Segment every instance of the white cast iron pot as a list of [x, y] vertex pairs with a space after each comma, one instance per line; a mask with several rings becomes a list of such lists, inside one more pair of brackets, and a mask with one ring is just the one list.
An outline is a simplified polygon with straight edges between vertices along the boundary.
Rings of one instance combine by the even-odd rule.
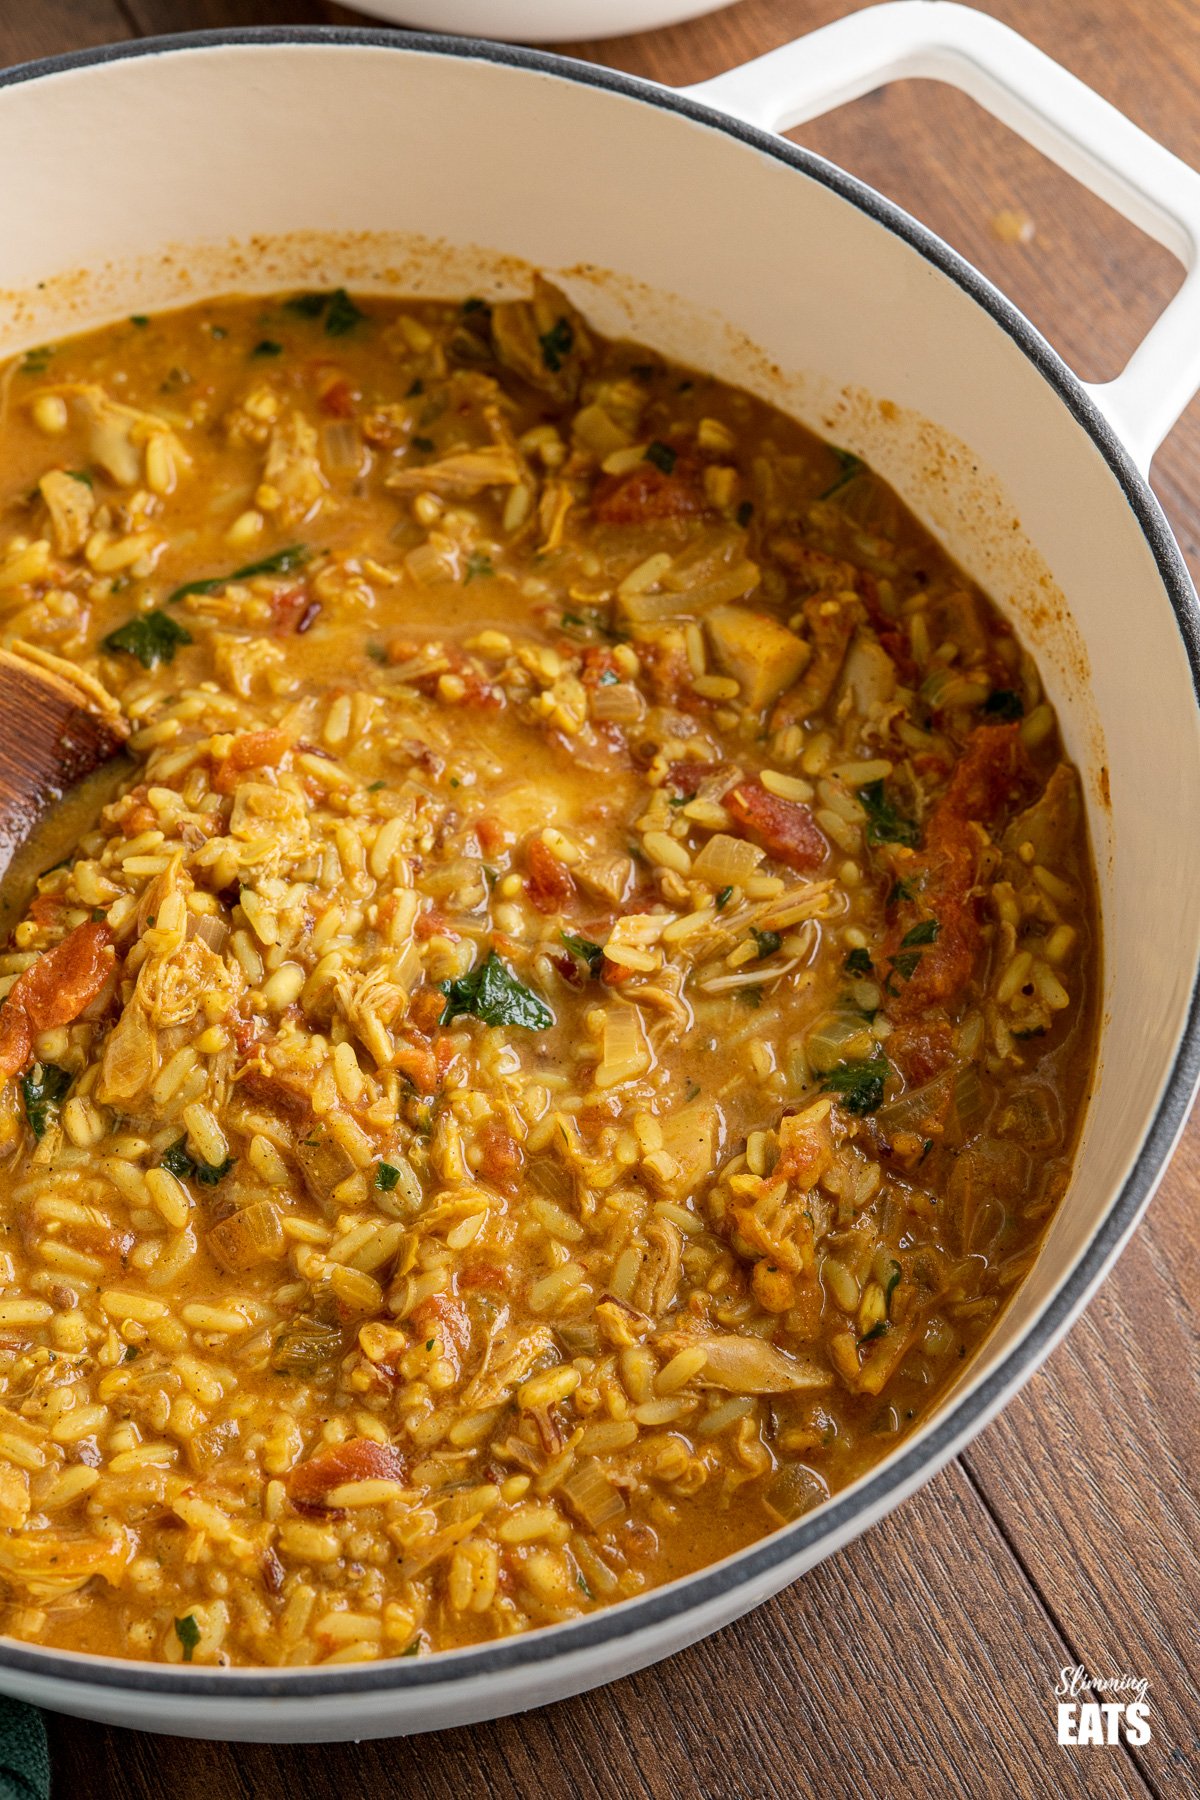
[[[534, 1706], [620, 1676], [666, 1655], [753, 1607], [883, 1515], [964, 1446], [1045, 1357], [1108, 1269], [1151, 1195], [1184, 1121], [1197, 1074], [1196, 974], [1200, 948], [1200, 738], [1197, 598], [1145, 476], [1151, 453], [1200, 381], [1200, 179], [1066, 73], [996, 22], [956, 6], [909, 1], [860, 13], [700, 88], [678, 95], [602, 70], [493, 46], [339, 30], [232, 33], [136, 43], [11, 71], [0, 85], [0, 166], [9, 171], [0, 236], [0, 351], [11, 352], [90, 324], [223, 291], [337, 283], [441, 295], [510, 291], [528, 263], [554, 272], [597, 324], [742, 382], [872, 461], [1003, 605], [1038, 658], [1087, 790], [1105, 922], [1103, 1051], [1074, 1179], [1035, 1268], [983, 1351], [932, 1421], [855, 1486], [778, 1534], [696, 1575], [576, 1623], [433, 1658], [321, 1669], [225, 1670], [114, 1662], [0, 1641], [0, 1689], [61, 1710], [141, 1728], [233, 1739], [338, 1739], [435, 1729]], [[836, 168], [769, 134], [896, 77], [933, 76], [962, 86], [1187, 261], [1188, 280], [1118, 380], [1089, 391], [994, 287], [914, 221]]]
[[603, 38], [651, 30], [693, 18], [727, 4], [729, 0], [360, 0], [360, 9], [403, 26], [531, 43]]

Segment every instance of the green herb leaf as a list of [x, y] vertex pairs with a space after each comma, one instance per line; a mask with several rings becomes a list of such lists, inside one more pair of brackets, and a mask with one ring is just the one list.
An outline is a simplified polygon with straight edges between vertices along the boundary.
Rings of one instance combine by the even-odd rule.
[[566, 318], [560, 318], [547, 333], [538, 335], [544, 364], [549, 371], [556, 373], [561, 370], [563, 359], [571, 353], [574, 343], [574, 335], [572, 326]]
[[135, 617], [103, 638], [103, 648], [135, 656], [147, 671], [162, 663], [171, 663], [178, 647], [193, 643], [192, 635], [159, 609]]
[[1024, 706], [1019, 694], [1012, 690], [997, 689], [992, 692], [983, 704], [982, 711], [987, 716], [1005, 722], [1014, 722], [1024, 717]]
[[893, 1292], [902, 1278], [902, 1267], [894, 1258], [890, 1264], [888, 1278], [884, 1286], [885, 1300], [889, 1318]]
[[732, 885], [728, 885], [719, 890], [715, 897], [715, 906], [717, 911], [722, 911], [734, 892]]
[[463, 585], [467, 585], [477, 577], [485, 578], [494, 576], [495, 572], [491, 559], [484, 553], [475, 551], [470, 553], [467, 560], [466, 569], [463, 579]]
[[912, 900], [916, 897], [915, 890], [912, 884], [906, 880], [902, 879], [896, 882], [889, 892], [885, 904], [889, 909], [899, 903]]
[[856, 948], [851, 950], [845, 958], [843, 966], [846, 972], [857, 975], [868, 977], [874, 973], [873, 963], [869, 953], [865, 948]]
[[677, 452], [670, 446], [658, 440], [654, 440], [647, 447], [643, 459], [649, 462], [663, 473], [669, 475], [673, 472], [677, 461]]
[[912, 847], [919, 841], [919, 833], [915, 824], [896, 812], [885, 792], [884, 782], [880, 780], [861, 786], [856, 794], [867, 815], [866, 840], [869, 846], [889, 842], [895, 842]]
[[821, 1091], [835, 1093], [847, 1111], [863, 1116], [873, 1111], [882, 1103], [886, 1079], [891, 1071], [891, 1067], [881, 1048], [869, 1061], [843, 1061], [827, 1072], [821, 1084]]
[[752, 927], [752, 935], [755, 940], [758, 958], [766, 958], [776, 953], [780, 948], [783, 940], [780, 933], [772, 930], [762, 931]]
[[862, 472], [865, 466], [860, 458], [852, 453], [833, 446], [827, 446], [838, 462], [841, 472], [837, 478], [817, 499], [824, 501], [830, 500], [858, 477]]
[[422, 1646], [419, 1638], [414, 1638], [410, 1644], [400, 1653], [402, 1657], [408, 1658], [420, 1655]]
[[338, 288], [330, 298], [325, 316], [324, 329], [326, 334], [335, 337], [347, 334], [367, 316], [354, 302], [344, 288]]
[[936, 944], [941, 926], [935, 918], [929, 918], [914, 925], [901, 939], [901, 948], [905, 949], [916, 946], [922, 946]]
[[64, 472], [71, 478], [90, 489], [94, 486], [92, 474], [85, 469], [69, 469]]
[[248, 580], [260, 576], [290, 573], [307, 561], [312, 553], [307, 545], [293, 543], [255, 562], [243, 566], [227, 574], [191, 581], [175, 589], [169, 596], [169, 603], [174, 603], [192, 595], [207, 595], [218, 591], [232, 582]]
[[534, 1030], [546, 1029], [555, 1023], [555, 1016], [544, 1001], [521, 983], [493, 950], [484, 961], [463, 977], [440, 984], [447, 1001], [439, 1023], [446, 1025], [461, 1016], [473, 1016], [492, 1026], [507, 1024]]
[[139, 1354], [139, 1347], [135, 1345], [128, 1345], [125, 1350], [122, 1359], [125, 1362], [130, 1362], [136, 1359]]
[[283, 345], [275, 340], [264, 339], [258, 342], [253, 348], [250, 354], [254, 358], [271, 358], [283, 354]]
[[29, 350], [24, 356], [20, 364], [20, 369], [23, 374], [32, 375], [44, 374], [54, 353], [53, 346], [42, 346]]
[[71, 1085], [73, 1078], [71, 1074], [57, 1066], [47, 1063], [36, 1063], [21, 1079], [21, 1088], [26, 1116], [36, 1138], [40, 1140], [49, 1126], [56, 1121], [60, 1105]]
[[560, 937], [565, 946], [576, 956], [587, 963], [591, 975], [596, 977], [602, 965], [604, 954], [602, 946], [581, 936], [561, 931]]
[[368, 641], [365, 646], [365, 653], [372, 661], [380, 665], [386, 665], [388, 661], [388, 654], [384, 647], [374, 642]]
[[738, 990], [738, 999], [750, 1009], [755, 1010], [762, 1006], [763, 996], [761, 987], [757, 986], [748, 986]]
[[233, 1167], [235, 1159], [229, 1156], [218, 1166], [193, 1159], [186, 1150], [186, 1138], [181, 1138], [164, 1152], [160, 1160], [160, 1165], [180, 1179], [193, 1180], [202, 1185], [217, 1186], [228, 1174]]
[[[898, 975], [901, 979], [910, 980], [922, 958], [922, 953], [919, 949], [899, 952], [888, 959], [890, 963], [893, 974]], [[895, 992], [889, 985], [889, 991]]]
[[885, 1335], [889, 1328], [889, 1321], [883, 1317], [870, 1330], [857, 1340], [858, 1348]]
[[329, 295], [321, 293], [305, 293], [292, 297], [284, 302], [285, 309], [310, 319], [320, 317], [328, 303]]
[[384, 1192], [391, 1192], [395, 1189], [400, 1178], [400, 1172], [399, 1168], [382, 1160], [376, 1168], [375, 1184], [376, 1188]]
[[465, 315], [481, 312], [490, 312], [490, 308], [484, 300], [477, 296], [469, 296], [462, 303], [460, 310]]
[[201, 1636], [199, 1627], [193, 1615], [189, 1614], [182, 1618], [174, 1619], [174, 1630], [182, 1648], [184, 1662], [190, 1663]]
[[149, 316], [142, 314], [130, 315], [129, 323], [138, 328], [143, 328], [149, 325]]

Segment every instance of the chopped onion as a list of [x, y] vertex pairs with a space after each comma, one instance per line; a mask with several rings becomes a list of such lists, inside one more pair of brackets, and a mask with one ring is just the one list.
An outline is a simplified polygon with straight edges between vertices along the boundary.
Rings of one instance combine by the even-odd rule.
[[590, 711], [593, 719], [602, 722], [623, 725], [637, 724], [645, 713], [645, 703], [639, 690], [629, 683], [617, 682], [597, 687], [591, 696]]
[[243, 1272], [263, 1262], [278, 1259], [283, 1253], [285, 1239], [277, 1209], [271, 1202], [253, 1202], [233, 1213], [210, 1231], [206, 1239], [208, 1249], [218, 1263], [230, 1273]]
[[594, 1532], [606, 1524], [625, 1514], [625, 1504], [619, 1492], [594, 1459], [587, 1459], [574, 1467], [560, 1484], [560, 1493], [587, 1529]]
[[867, 1022], [860, 1013], [831, 1011], [821, 1016], [807, 1034], [806, 1052], [809, 1065], [816, 1074], [824, 1074], [844, 1062], [868, 1061], [877, 1050], [877, 1042]]
[[650, 1067], [651, 1055], [639, 1014], [632, 1006], [617, 1004], [610, 1008], [604, 1020], [602, 1043], [602, 1057], [595, 1076], [597, 1088], [608, 1089], [644, 1075]]
[[361, 467], [363, 448], [361, 436], [357, 426], [351, 421], [341, 420], [325, 424], [322, 428], [322, 444], [324, 463], [331, 474], [342, 474], [357, 473]]
[[692, 872], [694, 877], [719, 890], [727, 886], [741, 886], [753, 875], [765, 852], [743, 839], [718, 832], [706, 843], [693, 862]]

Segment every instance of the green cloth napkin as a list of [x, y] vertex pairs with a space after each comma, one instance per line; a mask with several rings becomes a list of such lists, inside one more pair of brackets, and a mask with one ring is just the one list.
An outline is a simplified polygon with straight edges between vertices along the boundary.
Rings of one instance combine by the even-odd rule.
[[50, 1800], [50, 1768], [46, 1732], [42, 1714], [33, 1706], [0, 1696], [0, 1800]]

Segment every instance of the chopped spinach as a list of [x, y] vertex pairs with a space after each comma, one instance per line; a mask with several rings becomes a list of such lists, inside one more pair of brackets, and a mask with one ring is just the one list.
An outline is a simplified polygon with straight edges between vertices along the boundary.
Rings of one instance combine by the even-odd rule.
[[143, 328], [149, 325], [149, 316], [142, 314], [130, 315], [129, 323], [138, 328]]
[[939, 936], [940, 926], [936, 919], [930, 918], [915, 924], [902, 938], [901, 947], [905, 949], [916, 946], [923, 946], [935, 944]]
[[87, 469], [69, 469], [64, 472], [72, 479], [89, 488], [93, 487], [93, 477]]
[[902, 1277], [902, 1267], [894, 1258], [890, 1264], [888, 1278], [884, 1286], [885, 1300], [889, 1318], [892, 1298], [895, 1289]]
[[651, 464], [667, 476], [673, 473], [677, 461], [677, 452], [669, 445], [655, 439], [647, 447], [643, 459]]
[[103, 638], [103, 648], [132, 655], [149, 671], [161, 663], [172, 663], [177, 647], [193, 643], [191, 635], [174, 620], [158, 609], [132, 618]]
[[727, 885], [719, 890], [716, 894], [715, 899], [715, 906], [717, 911], [721, 911], [732, 896], [734, 890], [732, 885]]
[[399, 1168], [382, 1160], [376, 1168], [375, 1184], [376, 1188], [384, 1192], [393, 1192], [400, 1178], [400, 1172]]
[[325, 333], [330, 336], [340, 336], [348, 333], [367, 316], [354, 302], [344, 288], [339, 288], [330, 297], [324, 325]]
[[[891, 966], [891, 974], [899, 977], [904, 980], [910, 980], [921, 960], [921, 951], [900, 952], [889, 958]], [[890, 993], [895, 994], [896, 990], [891, 986], [891, 975], [886, 987]]]
[[193, 1180], [204, 1186], [216, 1186], [225, 1178], [233, 1167], [235, 1159], [228, 1156], [219, 1166], [193, 1159], [186, 1150], [186, 1138], [181, 1138], [164, 1152], [160, 1160], [160, 1165], [180, 1179]]
[[565, 317], [558, 319], [548, 332], [538, 335], [544, 365], [552, 374], [560, 371], [564, 360], [572, 351], [574, 344], [574, 333], [570, 322]]
[[491, 560], [485, 553], [474, 551], [467, 558], [466, 571], [463, 577], [463, 585], [469, 584], [476, 577], [485, 578], [494, 576], [495, 572], [494, 566]]
[[286, 310], [313, 321], [324, 315], [324, 330], [327, 335], [336, 336], [345, 335], [367, 316], [356, 304], [343, 287], [331, 293], [312, 292], [293, 296], [283, 303]]
[[779, 932], [771, 930], [761, 931], [752, 927], [752, 935], [755, 940], [757, 957], [761, 959], [773, 955], [780, 949], [782, 942], [782, 936]]
[[544, 1001], [521, 983], [493, 950], [483, 962], [462, 977], [439, 984], [447, 1000], [439, 1023], [446, 1025], [461, 1016], [473, 1016], [492, 1026], [508, 1024], [534, 1030], [546, 1029], [555, 1023], [555, 1016]]
[[198, 1625], [193, 1615], [189, 1614], [182, 1618], [174, 1619], [174, 1629], [182, 1650], [183, 1660], [188, 1663], [192, 1661], [194, 1652], [200, 1641], [201, 1633]]
[[880, 1048], [869, 1061], [843, 1061], [827, 1072], [821, 1084], [821, 1091], [835, 1093], [846, 1110], [859, 1115], [864, 1115], [873, 1111], [882, 1103], [886, 1079], [891, 1071], [890, 1064]]
[[310, 319], [320, 317], [328, 303], [329, 295], [320, 293], [304, 293], [288, 299], [284, 304], [285, 309]]
[[848, 954], [844, 960], [843, 966], [846, 972], [856, 975], [868, 977], [874, 973], [873, 963], [869, 952], [864, 948], [854, 948]]
[[56, 1121], [59, 1107], [70, 1087], [73, 1076], [68, 1072], [50, 1063], [36, 1063], [21, 1079], [21, 1089], [26, 1116], [36, 1138], [40, 1140], [49, 1126]]
[[885, 903], [888, 909], [904, 901], [912, 901], [915, 897], [915, 890], [912, 884], [906, 880], [900, 879], [893, 886], [889, 892]]
[[889, 1324], [887, 1318], [882, 1318], [867, 1332], [857, 1340], [859, 1348], [885, 1335], [889, 1328]]
[[597, 976], [603, 963], [604, 952], [602, 946], [581, 936], [562, 931], [560, 937], [565, 946], [577, 957], [586, 963], [592, 976]]
[[866, 842], [873, 846], [888, 842], [893, 842], [912, 847], [919, 841], [919, 833], [915, 824], [898, 813], [886, 795], [883, 779], [864, 785], [858, 789], [857, 797], [867, 815]]
[[218, 591], [232, 582], [248, 580], [260, 576], [290, 573], [308, 560], [311, 552], [307, 545], [293, 543], [270, 555], [223, 575], [191, 581], [175, 589], [169, 596], [169, 603], [174, 603], [192, 595], [207, 595]]
[[985, 715], [1003, 722], [1014, 722], [1024, 717], [1024, 708], [1020, 695], [1012, 690], [996, 689], [988, 696], [983, 705], [982, 710]]
[[817, 497], [820, 501], [829, 501], [858, 477], [866, 466], [859, 457], [852, 453], [832, 446], [828, 446], [840, 466], [840, 473], [833, 483]]

